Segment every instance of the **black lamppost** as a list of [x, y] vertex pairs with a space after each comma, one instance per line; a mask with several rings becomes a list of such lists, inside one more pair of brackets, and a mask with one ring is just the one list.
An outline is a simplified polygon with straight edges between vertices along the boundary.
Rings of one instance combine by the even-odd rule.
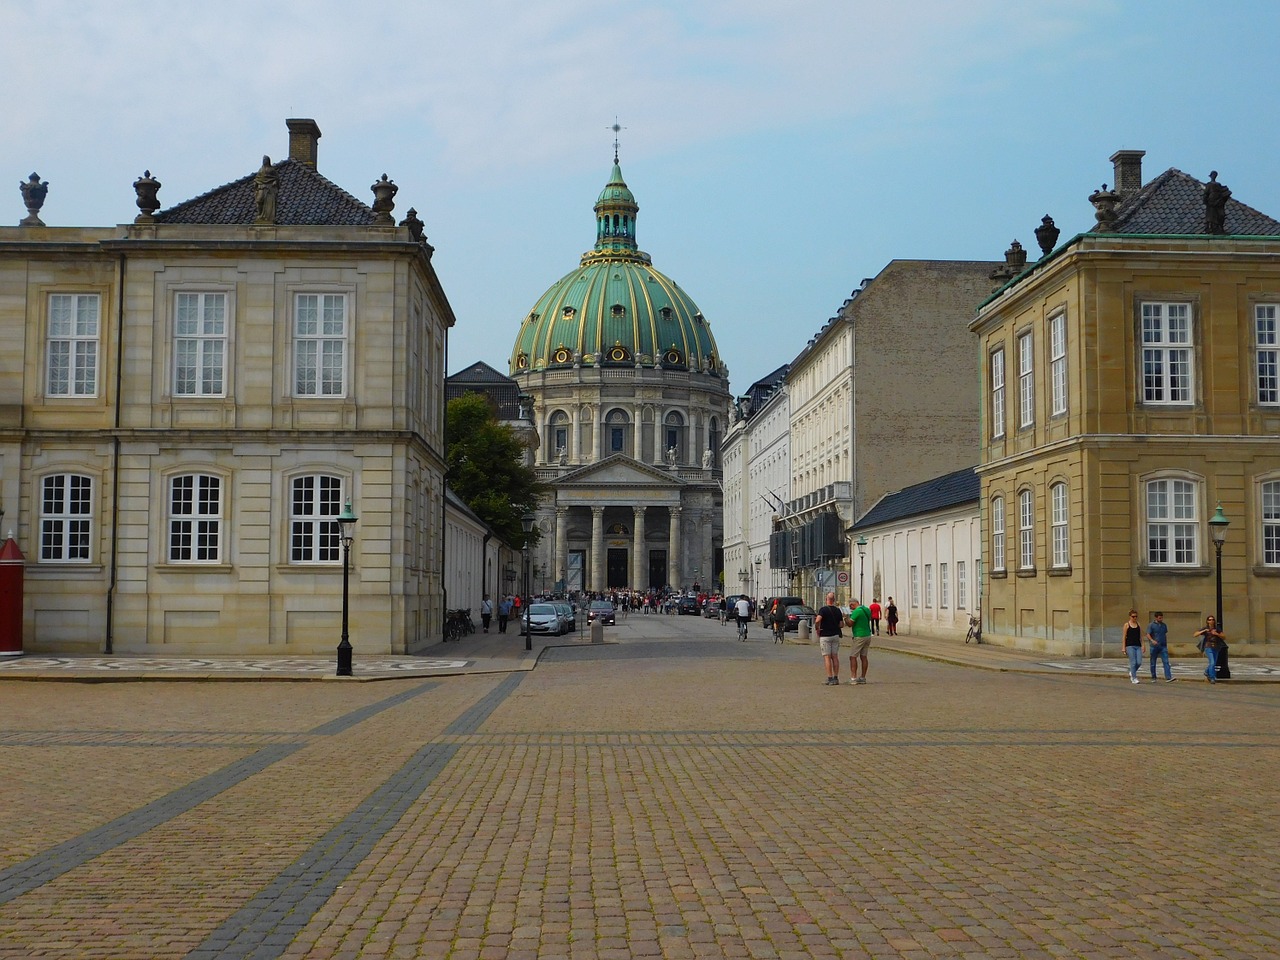
[[353, 512], [349, 498], [342, 512], [335, 518], [338, 525], [343, 549], [343, 586], [342, 609], [342, 628], [340, 644], [337, 649], [337, 676], [352, 676], [352, 649], [349, 639], [349, 558], [353, 537], [354, 526], [358, 518]]
[[525, 535], [524, 543], [522, 548], [524, 601], [522, 611], [524, 617], [523, 624], [523, 630], [526, 641], [526, 651], [532, 651], [532, 638], [530, 626], [531, 619], [529, 615], [531, 605], [530, 588], [530, 536], [536, 521], [535, 515], [531, 513], [525, 513], [521, 518], [522, 529]]
[[755, 576], [752, 596], [754, 602], [759, 599], [760, 589], [760, 571], [762, 563], [762, 558], [758, 557], [754, 560], [755, 568]]
[[1226, 538], [1227, 528], [1230, 522], [1223, 513], [1222, 504], [1218, 502], [1214, 516], [1208, 522], [1211, 529], [1211, 535], [1215, 546], [1216, 556], [1216, 617], [1215, 621], [1217, 629], [1224, 632], [1223, 621], [1222, 584], [1222, 548]]
[[865, 553], [868, 541], [865, 535], [860, 535], [856, 543], [860, 562], [859, 569], [859, 601], [864, 604], [866, 603], [865, 592]]

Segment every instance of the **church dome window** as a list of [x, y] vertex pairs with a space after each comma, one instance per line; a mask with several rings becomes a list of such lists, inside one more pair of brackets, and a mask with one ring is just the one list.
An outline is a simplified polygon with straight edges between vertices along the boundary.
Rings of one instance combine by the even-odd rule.
[[679, 365], [683, 364], [684, 360], [683, 356], [679, 350], [673, 344], [663, 355], [663, 362], [669, 366]]
[[552, 356], [552, 363], [565, 364], [572, 362], [572, 352], [563, 345], [560, 345], [554, 352]]
[[673, 312], [671, 306], [665, 306], [660, 309], [660, 314], [664, 320], [671, 321], [673, 317]]
[[529, 358], [527, 353], [521, 352], [516, 359], [516, 364], [517, 368], [523, 370], [528, 368], [529, 364]]
[[621, 318], [625, 316], [626, 310], [625, 306], [619, 303], [614, 303], [611, 307], [611, 312], [614, 318]]
[[576, 311], [573, 306], [566, 306], [563, 310], [563, 318], [567, 320], [571, 320], [574, 318]]
[[631, 360], [631, 353], [619, 342], [615, 342], [615, 344], [608, 352], [607, 359], [614, 362], [626, 362]]

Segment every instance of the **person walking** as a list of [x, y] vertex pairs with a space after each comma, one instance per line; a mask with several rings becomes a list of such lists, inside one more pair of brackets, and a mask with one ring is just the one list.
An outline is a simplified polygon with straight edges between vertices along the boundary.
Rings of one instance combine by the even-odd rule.
[[481, 611], [482, 626], [484, 633], [488, 633], [492, 618], [493, 610], [493, 605], [489, 595], [487, 593], [482, 596]]
[[[848, 619], [852, 630], [852, 645], [849, 658], [850, 662], [851, 684], [865, 684], [867, 680], [868, 654], [872, 634], [870, 609], [855, 599]], [[858, 670], [859, 662], [861, 666], [861, 674]]]
[[880, 635], [880, 624], [882, 608], [877, 598], [873, 598], [873, 600], [869, 607], [871, 628], [873, 635]]
[[1165, 682], [1173, 682], [1167, 644], [1168, 628], [1164, 621], [1164, 613], [1156, 611], [1152, 622], [1148, 625], [1146, 634], [1150, 663], [1151, 683], [1157, 682], [1157, 658], [1162, 659]]
[[1130, 609], [1126, 623], [1123, 627], [1123, 639], [1124, 651], [1128, 659], [1130, 682], [1137, 685], [1140, 681], [1138, 675], [1141, 666], [1142, 654], [1142, 630], [1138, 620], [1138, 611]]
[[501, 598], [498, 604], [498, 627], [500, 633], [505, 633], [512, 610], [513, 605], [511, 596], [508, 595]]
[[843, 612], [835, 605], [835, 592], [828, 592], [824, 604], [818, 611], [815, 618], [818, 640], [827, 674], [826, 685], [839, 686], [838, 672], [840, 639], [842, 635]]
[[1217, 628], [1216, 618], [1211, 615], [1206, 618], [1206, 626], [1193, 635], [1200, 638], [1198, 645], [1204, 652], [1208, 660], [1208, 665], [1204, 673], [1209, 682], [1216, 684], [1219, 652], [1225, 647], [1225, 634]]
[[897, 636], [898, 610], [892, 595], [888, 599], [886, 611], [887, 631], [887, 635], [892, 636]]

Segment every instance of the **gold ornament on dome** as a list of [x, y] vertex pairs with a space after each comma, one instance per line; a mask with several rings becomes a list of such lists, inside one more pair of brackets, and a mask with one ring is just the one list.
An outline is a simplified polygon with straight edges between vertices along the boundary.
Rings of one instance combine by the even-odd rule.
[[572, 354], [566, 347], [562, 346], [555, 351], [552, 358], [554, 363], [569, 363], [572, 359]]
[[517, 356], [516, 365], [518, 369], [526, 369], [529, 364], [528, 354], [522, 353]]
[[623, 347], [619, 345], [615, 345], [610, 351], [608, 355], [609, 359], [613, 361], [625, 361], [629, 359], [628, 351]]

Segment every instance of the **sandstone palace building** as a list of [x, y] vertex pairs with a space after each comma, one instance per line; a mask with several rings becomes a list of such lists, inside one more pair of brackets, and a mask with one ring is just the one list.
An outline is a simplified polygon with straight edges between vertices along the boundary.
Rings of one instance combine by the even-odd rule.
[[445, 339], [454, 317], [431, 263], [432, 250], [412, 209], [398, 225], [393, 215], [396, 185], [384, 175], [372, 184], [372, 204], [361, 202], [317, 170], [318, 127], [312, 120], [290, 120], [288, 158], [245, 165], [248, 173], [201, 196], [161, 210], [158, 180], [146, 172], [134, 185], [139, 215], [119, 227], [45, 226], [38, 215], [46, 187], [35, 174], [24, 188], [29, 214], [20, 226], [0, 228], [0, 489], [6, 518], [27, 558], [24, 643], [32, 651], [244, 654], [332, 652], [338, 639], [343, 563], [335, 517], [348, 501], [358, 518], [351, 555], [351, 640], [366, 653], [412, 652], [440, 635], [440, 532], [444, 509], [442, 412]]

